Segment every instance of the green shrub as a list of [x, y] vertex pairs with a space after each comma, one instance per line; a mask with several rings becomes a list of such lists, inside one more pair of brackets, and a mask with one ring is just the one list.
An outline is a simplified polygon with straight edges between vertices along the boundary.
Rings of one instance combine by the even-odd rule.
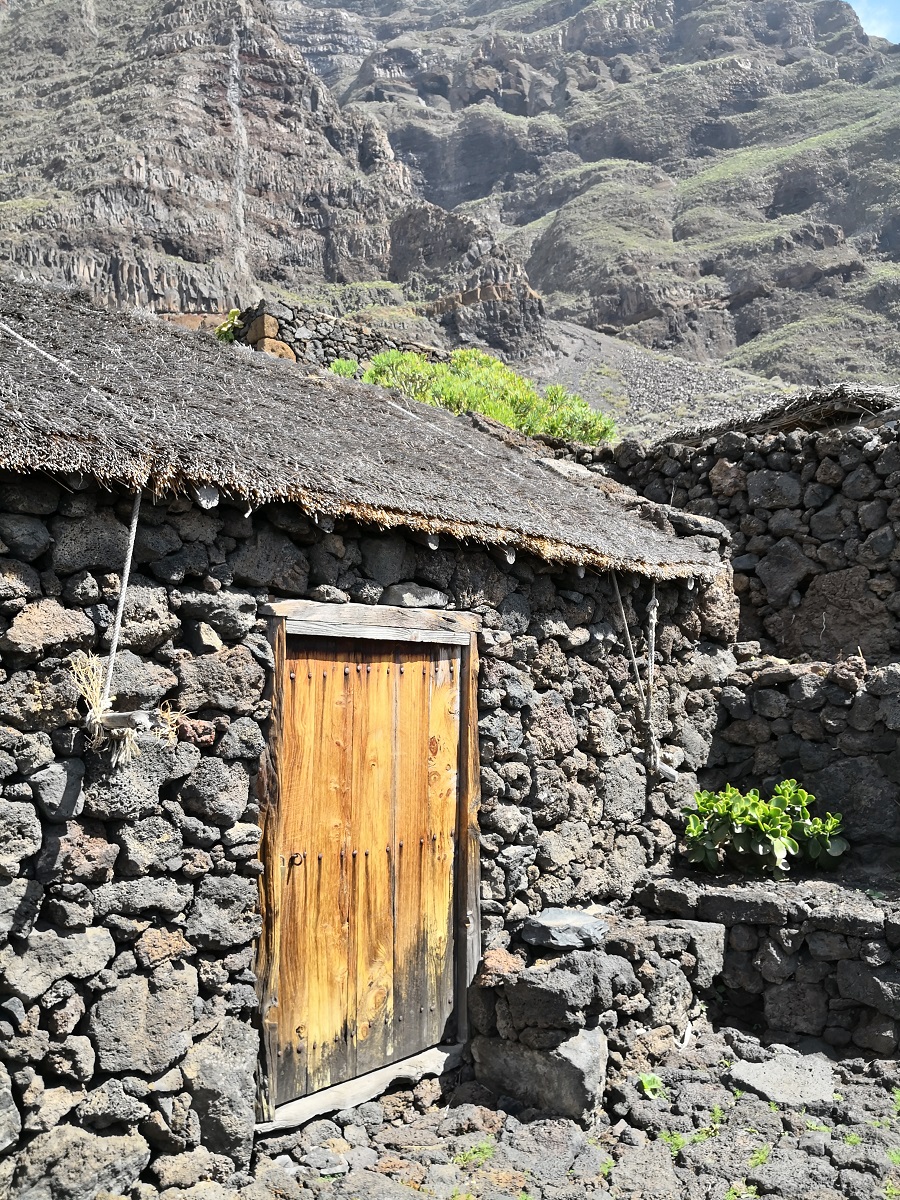
[[660, 1132], [659, 1137], [667, 1146], [671, 1154], [673, 1159], [677, 1159], [678, 1155], [688, 1142], [683, 1134], [677, 1131], [667, 1131], [665, 1130]]
[[665, 1086], [659, 1076], [655, 1074], [641, 1074], [639, 1077], [639, 1084], [644, 1093], [649, 1099], [666, 1098], [667, 1094]]
[[397, 388], [407, 398], [456, 412], [474, 411], [531, 436], [545, 435], [592, 445], [611, 439], [616, 429], [610, 418], [590, 408], [581, 397], [558, 385], [552, 385], [541, 395], [533, 383], [519, 375], [499, 360], [479, 350], [469, 349], [452, 352], [449, 362], [431, 362], [421, 354], [392, 350], [375, 356], [363, 377], [364, 382]]
[[344, 378], [355, 378], [358, 370], [358, 361], [346, 358], [336, 358], [330, 365], [329, 370], [334, 373]]
[[714, 871], [720, 868], [723, 858], [743, 872], [776, 874], [789, 870], [789, 857], [801, 855], [814, 865], [821, 867], [831, 866], [848, 849], [848, 843], [840, 834], [842, 823], [841, 815], [828, 813], [822, 818], [810, 816], [809, 809], [816, 799], [791, 779], [778, 783], [771, 801], [762, 800], [756, 788], [744, 794], [730, 784], [718, 793], [703, 791], [695, 793], [695, 807], [682, 810], [687, 817], [686, 834], [690, 860]]
[[770, 1156], [772, 1148], [771, 1144], [766, 1143], [756, 1149], [751, 1156], [749, 1160], [749, 1167], [755, 1168], [766, 1164]]
[[242, 328], [242, 324], [238, 319], [241, 311], [237, 308], [232, 308], [223, 321], [214, 330], [215, 336], [220, 340], [226, 342], [234, 342], [236, 331]]

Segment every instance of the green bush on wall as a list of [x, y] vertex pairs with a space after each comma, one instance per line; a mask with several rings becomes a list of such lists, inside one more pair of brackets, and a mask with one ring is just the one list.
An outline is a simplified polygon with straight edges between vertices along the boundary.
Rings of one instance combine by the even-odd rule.
[[359, 364], [356, 360], [347, 358], [337, 358], [330, 364], [329, 371], [344, 378], [355, 378], [357, 373]]
[[542, 435], [593, 445], [615, 437], [615, 426], [610, 418], [594, 410], [579, 396], [558, 385], [549, 386], [542, 395], [533, 383], [519, 375], [499, 360], [479, 350], [468, 349], [452, 352], [449, 362], [433, 362], [418, 353], [393, 350], [376, 355], [363, 376], [364, 382], [395, 388], [408, 398], [455, 412], [474, 411], [531, 436]]
[[810, 816], [809, 808], [816, 798], [799, 786], [796, 780], [790, 779], [777, 784], [771, 801], [763, 800], [756, 788], [744, 794], [729, 783], [721, 792], [698, 791], [695, 795], [695, 806], [682, 809], [687, 818], [686, 834], [689, 860], [714, 871], [719, 870], [725, 861], [744, 872], [778, 874], [789, 870], [789, 858], [800, 856], [819, 868], [831, 867], [848, 848], [848, 843], [841, 835], [842, 815], [827, 813], [823, 818]]

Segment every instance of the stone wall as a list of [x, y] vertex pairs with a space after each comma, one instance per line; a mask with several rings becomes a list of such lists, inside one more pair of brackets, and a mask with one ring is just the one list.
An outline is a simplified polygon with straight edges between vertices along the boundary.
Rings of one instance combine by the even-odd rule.
[[264, 300], [240, 314], [241, 329], [236, 330], [236, 340], [252, 346], [255, 350], [294, 360], [312, 367], [328, 367], [338, 358], [364, 363], [377, 354], [390, 350], [413, 351], [434, 360], [443, 360], [449, 357], [449, 352], [436, 347], [389, 337], [386, 333], [373, 329], [364, 322], [320, 312], [307, 307]]
[[[658, 674], [653, 719], [675, 782], [646, 778], [641, 708], [607, 578], [456, 544], [308, 519], [296, 507], [274, 504], [249, 515], [243, 502], [206, 511], [181, 498], [144, 501], [113, 689], [118, 710], [155, 710], [164, 700], [184, 711], [175, 745], [139, 734], [140, 755], [119, 768], [87, 743], [70, 661], [81, 649], [104, 653], [109, 641], [131, 506], [129, 496], [33, 478], [0, 477], [0, 655], [0, 931], [0, 1182], [13, 1197], [29, 1195], [33, 1183], [66, 1179], [71, 1197], [125, 1191], [141, 1178], [141, 1200], [192, 1174], [249, 1186], [257, 1048], [252, 942], [259, 930], [255, 776], [270, 709], [267, 697], [272, 659], [258, 607], [272, 596], [465, 609], [479, 613], [484, 624], [479, 712], [483, 771], [484, 934], [487, 947], [516, 944], [527, 916], [550, 903], [626, 902], [651, 869], [664, 870], [674, 851], [672, 815], [695, 786], [715, 724], [714, 682], [733, 661], [723, 644], [733, 636], [732, 597], [723, 583], [659, 585]], [[644, 654], [650, 587], [645, 579], [622, 577], [623, 600], [638, 656]]]
[[884, 1058], [896, 1054], [900, 1024], [900, 904], [874, 888], [875, 898], [824, 879], [716, 886], [697, 879], [671, 879], [652, 884], [640, 898], [647, 908], [691, 921], [712, 922], [727, 929], [727, 947], [712, 1014], [720, 1018], [769, 1027], [768, 1041], [797, 1041], [803, 1034], [818, 1037], [838, 1049], [858, 1048]]
[[897, 429], [855, 427], [842, 430], [780, 432], [756, 435], [730, 432], [692, 446], [670, 443], [649, 449], [625, 441], [607, 453], [606, 470], [647, 497], [720, 520], [732, 530], [735, 585], [741, 597], [743, 637], [764, 639], [786, 656], [832, 659], [860, 651], [869, 661], [889, 661], [900, 656], [900, 588], [900, 447]]
[[470, 991], [470, 1014], [477, 1031], [472, 1047], [478, 1079], [498, 1095], [509, 1094], [535, 1107], [589, 1124], [609, 1086], [611, 1096], [635, 1072], [648, 1071], [685, 1035], [690, 1019], [701, 1016], [700, 998], [711, 995], [713, 984], [723, 969], [725, 930], [721, 925], [694, 921], [649, 921], [633, 916], [618, 916], [595, 908], [588, 913], [550, 909], [526, 922], [520, 952], [489, 951]]
[[765, 792], [781, 779], [794, 778], [818, 798], [814, 812], [841, 811], [852, 850], [841, 871], [857, 868], [887, 874], [900, 867], [900, 755], [896, 741], [900, 723], [900, 668], [892, 664], [871, 670], [858, 656], [833, 664], [823, 662], [791, 663], [750, 654], [753, 646], [738, 646], [738, 668], [723, 682], [719, 693], [720, 717], [706, 766], [698, 775], [702, 786], [718, 790], [728, 781], [743, 789], [759, 785]]

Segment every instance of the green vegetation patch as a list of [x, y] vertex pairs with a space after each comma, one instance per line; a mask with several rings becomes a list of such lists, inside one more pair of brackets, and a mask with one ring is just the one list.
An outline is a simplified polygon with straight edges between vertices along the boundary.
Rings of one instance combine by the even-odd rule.
[[447, 362], [431, 362], [421, 354], [391, 350], [375, 356], [363, 377], [364, 382], [395, 388], [408, 398], [457, 413], [471, 411], [479, 413], [530, 436], [544, 435], [591, 445], [609, 440], [615, 436], [615, 426], [610, 418], [591, 409], [581, 397], [558, 385], [551, 385], [541, 394], [533, 383], [519, 375], [499, 360], [480, 350], [456, 350]]
[[722, 792], [695, 792], [695, 806], [683, 810], [687, 818], [686, 833], [689, 849], [688, 858], [712, 871], [718, 870], [724, 860], [745, 873], [767, 873], [775, 875], [789, 870], [789, 857], [802, 855], [811, 865], [822, 867], [831, 866], [848, 848], [848, 843], [841, 835], [842, 815], [827, 813], [822, 817], [811, 817], [809, 807], [816, 799], [791, 779], [778, 784], [770, 801], [763, 800], [756, 788], [744, 795], [729, 783]]

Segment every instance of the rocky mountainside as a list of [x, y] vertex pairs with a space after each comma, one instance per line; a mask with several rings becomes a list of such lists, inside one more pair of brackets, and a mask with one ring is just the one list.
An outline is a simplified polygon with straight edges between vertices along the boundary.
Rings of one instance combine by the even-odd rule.
[[540, 328], [540, 308], [514, 255], [468, 214], [449, 215], [422, 199], [374, 114], [341, 109], [329, 90], [279, 34], [262, 0], [0, 0], [0, 270], [81, 286], [102, 302], [178, 311], [214, 311], [255, 301], [263, 293], [297, 294], [381, 284], [395, 302], [487, 290], [490, 296], [463, 321], [468, 333], [511, 351]]
[[805, 384], [851, 378], [883, 382], [897, 378], [900, 310], [900, 48], [866, 36], [851, 6], [836, 0], [460, 0], [448, 7], [446, 0], [270, 0], [281, 31], [350, 110], [375, 114], [424, 197], [448, 209], [478, 215], [522, 259], [550, 314], [702, 362], [712, 361]]

